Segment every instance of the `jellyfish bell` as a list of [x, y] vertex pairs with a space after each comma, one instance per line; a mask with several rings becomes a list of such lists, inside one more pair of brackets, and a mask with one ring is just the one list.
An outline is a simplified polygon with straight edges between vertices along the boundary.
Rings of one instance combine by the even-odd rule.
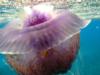
[[49, 13], [49, 14], [53, 12], [54, 10], [54, 6], [52, 4], [48, 3], [41, 3], [41, 4], [33, 6], [33, 9], [38, 11], [42, 13]]
[[[49, 13], [48, 10], [41, 12], [43, 10], [39, 8], [42, 6], [40, 5], [33, 8], [31, 12], [31, 10], [29, 7], [24, 9], [29, 9], [28, 14], [23, 21], [19, 20], [15, 20], [12, 22], [10, 24], [6, 29], [1, 32], [0, 33], [0, 49], [3, 49], [0, 51], [1, 53], [4, 51], [8, 52], [7, 57], [8, 61], [11, 65], [11, 66], [15, 68], [17, 72], [18, 72], [22, 75], [52, 75], [62, 73], [64, 73], [69, 70], [73, 61], [74, 60], [79, 48], [79, 39], [80, 29], [86, 26], [89, 21], [85, 21], [78, 17], [68, 10], [64, 10], [58, 11], [56, 13], [52, 11], [52, 14]], [[19, 29], [11, 25], [19, 25], [17, 24], [21, 24], [23, 25], [22, 29]], [[9, 52], [13, 52], [14, 54], [9, 54]], [[55, 18], [51, 16], [55, 15], [56, 14]], [[50, 16], [50, 19], [48, 19], [48, 16]], [[43, 6], [44, 9], [44, 7], [48, 8], [45, 6]], [[17, 51], [18, 53], [16, 54]], [[51, 9], [50, 10], [51, 12]]]
[[[25, 20], [26, 25], [25, 23], [26, 26], [33, 25], [39, 25], [39, 24], [47, 21], [51, 19], [52, 18], [56, 17], [57, 15], [55, 14], [57, 14], [55, 10], [54, 12], [54, 6], [50, 4], [46, 3], [47, 4], [41, 3], [41, 4], [33, 6], [34, 7], [30, 7], [28, 6], [24, 7], [25, 13], [26, 11], [27, 19], [25, 19]], [[28, 10], [30, 11], [27, 11]], [[27, 23], [27, 21], [28, 21], [28, 22]]]

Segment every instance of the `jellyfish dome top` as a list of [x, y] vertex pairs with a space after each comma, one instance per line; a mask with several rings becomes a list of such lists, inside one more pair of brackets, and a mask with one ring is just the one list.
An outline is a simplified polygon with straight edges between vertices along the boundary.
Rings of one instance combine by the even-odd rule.
[[79, 48], [79, 35], [80, 29], [86, 26], [87, 24], [87, 22], [81, 19], [77, 16], [72, 13], [68, 10], [53, 10], [53, 6], [46, 4], [47, 5], [42, 4], [31, 7], [24, 7], [25, 12], [24, 17], [23, 19], [16, 19], [10, 22], [6, 28], [2, 30], [0, 30], [0, 52], [6, 54], [8, 61], [12, 67], [16, 69], [17, 72], [21, 75], [55, 75], [60, 73], [64, 73], [69, 70], [73, 61], [74, 60]]

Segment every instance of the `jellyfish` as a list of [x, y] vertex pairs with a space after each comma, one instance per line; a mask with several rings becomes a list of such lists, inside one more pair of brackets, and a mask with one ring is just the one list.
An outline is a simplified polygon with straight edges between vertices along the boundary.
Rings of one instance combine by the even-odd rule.
[[[71, 67], [72, 63], [74, 60], [77, 54], [78, 50], [80, 46], [79, 45], [80, 33], [80, 29], [86, 27], [88, 22], [86, 21], [85, 21], [68, 10], [51, 10], [48, 8], [46, 8], [50, 10], [45, 11], [41, 11], [40, 7], [43, 10], [44, 7], [49, 7], [47, 6], [42, 6], [40, 5], [33, 8], [25, 7], [25, 9], [29, 10], [27, 11], [27, 15], [22, 19], [19, 18], [15, 19], [8, 24], [5, 28], [0, 30], [0, 53], [5, 54], [9, 64], [20, 74], [18, 75], [56, 75], [58, 74], [67, 72]], [[50, 8], [52, 8], [51, 6]]]

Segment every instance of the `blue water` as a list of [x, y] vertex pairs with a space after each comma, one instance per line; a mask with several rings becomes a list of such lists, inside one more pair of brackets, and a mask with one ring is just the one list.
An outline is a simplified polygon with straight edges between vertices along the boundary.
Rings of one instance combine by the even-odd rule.
[[91, 23], [84, 29], [82, 29], [80, 36], [80, 47], [79, 52], [75, 61], [73, 64], [73, 65], [68, 75], [100, 75], [100, 19], [93, 19]]
[[[77, 56], [75, 61], [74, 61], [71, 69], [65, 74], [63, 75], [100, 75], [100, 53], [99, 55], [100, 51], [100, 19], [93, 19], [91, 23], [85, 28], [81, 30], [80, 35], [80, 47], [79, 52]], [[7, 64], [5, 57], [2, 55], [0, 55], [0, 75], [17, 75], [16, 71], [14, 69], [13, 70], [9, 64]]]

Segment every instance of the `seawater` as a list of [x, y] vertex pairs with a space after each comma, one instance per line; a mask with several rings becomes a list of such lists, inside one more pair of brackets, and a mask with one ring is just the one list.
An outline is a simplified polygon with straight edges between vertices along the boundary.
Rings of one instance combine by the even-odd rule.
[[[85, 28], [81, 30], [80, 35], [80, 48], [76, 58], [72, 65], [71, 69], [66, 73], [64, 74], [58, 74], [61, 75], [100, 75], [100, 53], [99, 55], [100, 51], [100, 19], [92, 19], [91, 23]], [[0, 54], [0, 75], [18, 75], [18, 74], [7, 62], [7, 61], [5, 57], [5, 55]], [[5, 16], [0, 17], [0, 29], [1, 29], [10, 21], [7, 19], [1, 20], [1, 18]], [[3, 13], [5, 12], [0, 12], [0, 15]]]

